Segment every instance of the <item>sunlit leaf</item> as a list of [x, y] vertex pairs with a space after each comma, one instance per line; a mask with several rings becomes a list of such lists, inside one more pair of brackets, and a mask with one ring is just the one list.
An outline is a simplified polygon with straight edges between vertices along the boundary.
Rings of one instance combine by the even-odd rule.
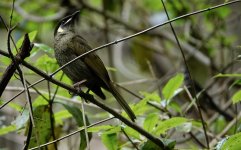
[[106, 130], [113, 128], [113, 126], [109, 125], [99, 125], [101, 126], [96, 126], [88, 128], [88, 132], [98, 132]]
[[115, 133], [111, 133], [113, 134], [103, 134], [101, 135], [101, 139], [104, 144], [107, 148], [109, 150], [117, 150], [118, 146], [117, 139], [117, 134]]
[[62, 110], [60, 111], [59, 111], [55, 113], [54, 112], [55, 123], [57, 124], [61, 124], [62, 125], [63, 124], [63, 120], [71, 117], [72, 115], [66, 110]]
[[16, 119], [13, 123], [16, 125], [16, 129], [20, 129], [25, 126], [28, 121], [29, 117], [29, 111], [26, 109], [24, 109], [24, 110]]
[[124, 130], [127, 134], [128, 135], [137, 139], [140, 139], [141, 136], [140, 133], [133, 129], [127, 126], [124, 128]]
[[169, 80], [167, 84], [164, 87], [162, 91], [164, 98], [167, 100], [171, 99], [174, 95], [175, 91], [183, 84], [184, 76], [183, 74], [177, 74], [176, 76]]
[[161, 122], [160, 123], [156, 129], [155, 134], [158, 135], [163, 134], [168, 130], [178, 126], [182, 124], [187, 122], [188, 120], [188, 119], [180, 117], [174, 117], [172, 118], [171, 118]]
[[241, 101], [241, 90], [240, 90], [235, 93], [234, 94], [231, 99], [232, 99], [233, 104], [237, 103]]
[[240, 150], [241, 148], [241, 143], [240, 145], [241, 141], [241, 133], [238, 133], [233, 135], [229, 137], [228, 137], [225, 139], [220, 147], [217, 147], [218, 150]]
[[16, 130], [16, 126], [14, 125], [10, 125], [8, 126], [4, 126], [0, 128], [0, 135], [4, 135], [14, 131]]
[[149, 132], [152, 132], [155, 126], [156, 126], [159, 119], [159, 118], [158, 114], [152, 113], [153, 114], [149, 114], [145, 119], [144, 123], [143, 128]]

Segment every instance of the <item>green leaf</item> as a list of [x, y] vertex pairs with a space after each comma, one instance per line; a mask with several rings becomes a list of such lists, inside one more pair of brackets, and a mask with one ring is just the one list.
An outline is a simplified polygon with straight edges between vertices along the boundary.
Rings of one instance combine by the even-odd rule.
[[[145, 143], [141, 149], [142, 150], [163, 150], [163, 149], [159, 147], [159, 146], [152, 142], [152, 141], [149, 140], [146, 142]], [[174, 149], [176, 142], [174, 140], [166, 139], [160, 139], [163, 143], [165, 147], [164, 149], [169, 150], [170, 150]]]
[[113, 128], [113, 126], [109, 125], [99, 125], [101, 126], [96, 126], [88, 128], [88, 132], [98, 132], [106, 130]]
[[35, 63], [35, 66], [42, 70], [43, 70], [49, 73], [50, 72], [51, 72], [55, 71], [58, 67], [57, 63], [55, 58], [51, 57], [46, 54], [45, 54], [40, 57], [38, 59]]
[[241, 143], [240, 145], [241, 141], [241, 133], [236, 133], [238, 134], [235, 134], [227, 138], [226, 142], [225, 140], [221, 147], [221, 150], [240, 150], [241, 148]]
[[118, 146], [117, 139], [117, 134], [115, 133], [111, 133], [113, 134], [103, 134], [101, 135], [101, 139], [104, 144], [107, 148], [109, 150], [117, 150]]
[[192, 127], [192, 122], [185, 122], [187, 123], [182, 123], [182, 124], [176, 127], [176, 131], [180, 132], [184, 132], [187, 133], [191, 131]]
[[[76, 121], [79, 127], [80, 127], [84, 126], [84, 122], [82, 116], [83, 116], [82, 113], [79, 108], [78, 108], [74, 106], [70, 106], [62, 103], [62, 104], [72, 115]], [[80, 140], [81, 138], [80, 144], [80, 148], [78, 149], [83, 150], [86, 148], [87, 144], [86, 135], [85, 137], [85, 132], [84, 130], [80, 132]], [[92, 136], [92, 134], [90, 133], [88, 133], [89, 140], [91, 140]], [[86, 125], [89, 125], [89, 122], [87, 117], [85, 118], [86, 120]]]
[[[35, 38], [37, 34], [37, 33], [36, 29], [35, 31], [33, 31], [28, 34], [29, 36], [30, 41], [32, 42]], [[23, 42], [24, 38], [24, 36], [23, 36], [18, 40], [16, 45], [18, 49], [20, 48]]]
[[110, 129], [109, 129], [102, 133], [103, 134], [110, 134], [117, 133], [121, 131], [121, 126], [114, 126]]
[[19, 115], [13, 123], [17, 126], [16, 127], [17, 130], [20, 129], [25, 126], [28, 121], [29, 117], [29, 111], [27, 109], [23, 109], [25, 110], [20, 114], [22, 115]]
[[177, 74], [176, 76], [169, 80], [167, 84], [164, 87], [162, 91], [163, 95], [166, 100], [168, 100], [172, 98], [179, 87], [183, 84], [184, 76], [183, 74]]
[[41, 43], [34, 43], [34, 46], [41, 50], [44, 50], [42, 51], [46, 52], [50, 54], [53, 54], [54, 51], [53, 48], [45, 44]]
[[56, 124], [60, 124], [63, 125], [63, 121], [61, 120], [66, 119], [72, 117], [72, 115], [66, 110], [61, 110], [61, 111], [54, 113], [55, 122]]
[[14, 125], [8, 125], [10, 126], [5, 126], [0, 128], [0, 135], [4, 135], [14, 131], [16, 130], [16, 126]]
[[33, 129], [30, 141], [29, 148], [35, 147], [39, 145], [39, 144], [43, 144], [48, 142], [50, 140], [51, 136], [51, 125], [50, 114], [50, 110], [48, 106], [46, 105], [41, 105], [34, 109], [33, 114], [34, 121], [35, 125], [35, 129], [34, 127]]
[[161, 100], [159, 96], [156, 92], [152, 93], [143, 92], [139, 92], [143, 95], [144, 95], [144, 98], [133, 106], [132, 110], [134, 111], [136, 115], [140, 115], [144, 113], [149, 109], [150, 109], [150, 106], [148, 105], [147, 104], [148, 101], [155, 101], [160, 102]]
[[152, 132], [157, 124], [157, 123], [159, 119], [159, 118], [158, 114], [152, 113], [153, 114], [149, 114], [146, 118], [144, 122], [143, 128], [149, 132]]
[[[22, 106], [13, 102], [11, 102], [6, 105], [9, 107], [10, 107], [19, 112], [22, 111]], [[0, 101], [0, 105], [2, 105], [4, 103], [1, 99]]]
[[231, 99], [232, 99], [233, 104], [237, 103], [241, 101], [241, 90], [238, 91], [233, 95]]
[[172, 118], [171, 118], [161, 122], [156, 129], [155, 134], [158, 135], [163, 134], [168, 130], [172, 128], [176, 127], [182, 124], [187, 122], [188, 120], [188, 119], [180, 117], [174, 117]]
[[[37, 107], [43, 105], [48, 105], [48, 102], [46, 101], [47, 100], [42, 97], [42, 96], [38, 96], [33, 103], [33, 107]], [[45, 95], [46, 95], [46, 94], [45, 93]]]
[[124, 131], [130, 136], [140, 140], [141, 138], [141, 137], [140, 133], [133, 129], [127, 126], [125, 128], [124, 126]]
[[159, 146], [152, 142], [153, 141], [147, 140], [149, 141], [145, 142], [141, 149], [142, 150], [162, 150]]

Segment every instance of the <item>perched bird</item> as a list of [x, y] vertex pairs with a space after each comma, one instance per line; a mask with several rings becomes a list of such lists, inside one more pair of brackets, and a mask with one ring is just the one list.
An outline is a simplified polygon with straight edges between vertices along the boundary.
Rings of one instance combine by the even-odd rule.
[[[132, 121], [134, 121], [136, 117], [132, 110], [123, 98], [119, 93], [113, 84], [103, 63], [96, 53], [91, 53], [75, 61], [62, 69], [65, 74], [72, 80], [74, 84], [86, 80], [82, 84], [101, 98], [104, 99], [106, 98], [101, 89], [103, 88], [111, 93], [126, 112]], [[80, 35], [76, 29], [76, 22], [78, 21], [79, 13], [78, 11], [64, 18], [59, 22], [55, 29], [54, 34], [54, 46], [55, 56], [59, 65], [62, 66], [80, 55], [92, 49], [88, 44], [86, 40]]]

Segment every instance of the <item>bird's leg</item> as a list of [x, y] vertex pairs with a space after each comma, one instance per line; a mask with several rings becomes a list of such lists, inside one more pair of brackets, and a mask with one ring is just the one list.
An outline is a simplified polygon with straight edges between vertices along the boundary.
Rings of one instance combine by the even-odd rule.
[[73, 85], [74, 88], [77, 89], [78, 92], [81, 91], [81, 87], [83, 83], [87, 81], [85, 78], [84, 80], [82, 80], [74, 84]]
[[[75, 88], [79, 93], [81, 90], [81, 85], [88, 80], [85, 79], [83, 80], [82, 80], [73, 84], [73, 88]], [[73, 93], [69, 92], [71, 95], [75, 95]]]

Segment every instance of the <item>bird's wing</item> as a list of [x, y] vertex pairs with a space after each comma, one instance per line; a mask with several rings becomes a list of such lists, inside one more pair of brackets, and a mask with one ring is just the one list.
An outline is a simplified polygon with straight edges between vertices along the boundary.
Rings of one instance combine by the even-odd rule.
[[[108, 73], [101, 59], [94, 53], [90, 53], [83, 57], [82, 59], [90, 69], [108, 85], [108, 83], [110, 80]], [[73, 48], [74, 51], [78, 56], [90, 50], [91, 50], [91, 48], [84, 39], [80, 36], [75, 36], [72, 42], [77, 45], [77, 49], [75, 48]]]

